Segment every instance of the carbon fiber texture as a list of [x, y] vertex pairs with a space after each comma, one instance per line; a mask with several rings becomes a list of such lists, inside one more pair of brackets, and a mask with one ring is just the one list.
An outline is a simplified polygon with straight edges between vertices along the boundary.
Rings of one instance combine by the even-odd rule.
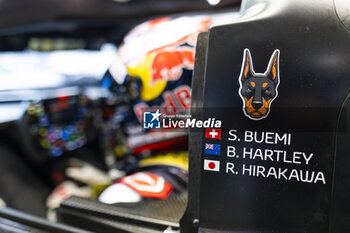
[[[163, 232], [159, 229], [165, 229], [169, 226], [176, 228], [179, 228], [179, 221], [185, 210], [187, 203], [187, 194], [183, 194], [181, 195], [175, 195], [166, 200], [154, 200], [140, 204], [130, 205], [109, 205], [93, 200], [77, 197], [72, 197], [63, 202], [59, 210], [59, 217], [62, 222], [69, 221], [70, 216], [79, 218], [79, 222], [78, 225], [81, 226], [81, 222], [88, 221], [95, 221], [99, 220], [101, 224], [107, 225], [113, 228], [122, 230], [124, 232]], [[72, 222], [67, 222], [68, 224], [72, 224]]]

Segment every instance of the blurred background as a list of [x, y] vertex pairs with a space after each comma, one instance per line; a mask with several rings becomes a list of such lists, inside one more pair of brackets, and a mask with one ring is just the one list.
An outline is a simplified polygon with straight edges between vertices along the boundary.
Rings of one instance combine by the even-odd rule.
[[7, 206], [56, 221], [55, 210], [62, 201], [73, 195], [87, 198], [111, 205], [129, 205], [167, 199], [175, 195], [186, 196], [188, 175], [187, 131], [183, 130], [143, 130], [142, 125], [142, 111], [159, 109], [166, 114], [188, 113], [191, 101], [191, 83], [197, 34], [218, 23], [227, 23], [239, 16], [238, 8], [241, 1], [235, 0], [82, 0], [0, 0], [0, 206]]

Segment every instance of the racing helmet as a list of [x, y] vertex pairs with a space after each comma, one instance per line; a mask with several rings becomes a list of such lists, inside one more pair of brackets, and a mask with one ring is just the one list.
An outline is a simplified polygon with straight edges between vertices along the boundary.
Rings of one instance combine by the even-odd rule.
[[110, 68], [101, 85], [109, 88], [118, 95], [120, 100], [127, 100], [126, 106], [117, 108], [115, 116], [118, 122], [117, 128], [123, 130], [125, 135], [125, 144], [135, 154], [141, 153], [145, 150], [149, 151], [177, 148], [187, 149], [187, 130], [170, 129], [145, 130], [143, 126], [144, 120], [144, 111], [158, 111], [164, 115], [172, 116], [189, 113], [191, 102], [191, 86], [196, 42], [198, 34], [209, 29], [210, 25], [219, 21], [221, 22], [232, 18], [232, 12], [210, 15], [197, 15], [173, 17], [164, 17], [148, 21], [137, 26], [126, 35]]
[[[187, 191], [188, 174], [187, 129], [169, 128], [145, 129], [145, 112], [159, 112], [164, 115], [173, 116], [188, 114], [191, 103], [191, 87], [196, 41], [199, 33], [207, 30], [215, 21], [230, 18], [225, 14], [218, 15], [205, 15], [170, 17], [164, 17], [148, 21], [136, 27], [126, 35], [110, 68], [103, 80], [102, 85], [111, 89], [117, 96], [118, 102], [114, 115], [115, 131], [119, 134], [115, 151], [117, 156], [121, 153], [129, 150], [128, 156], [147, 153], [146, 159], [143, 155], [138, 162], [135, 170], [125, 174], [129, 174], [117, 180], [102, 192], [98, 199], [102, 202], [110, 204], [141, 202], [148, 199], [166, 199], [173, 195], [181, 195]], [[119, 149], [126, 146], [128, 149]]]

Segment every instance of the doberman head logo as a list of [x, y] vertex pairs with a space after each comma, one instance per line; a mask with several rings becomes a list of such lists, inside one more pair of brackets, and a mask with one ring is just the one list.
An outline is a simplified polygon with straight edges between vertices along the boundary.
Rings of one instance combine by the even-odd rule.
[[267, 117], [270, 111], [271, 104], [278, 94], [277, 89], [280, 82], [279, 71], [279, 60], [280, 52], [279, 50], [275, 50], [271, 57], [266, 70], [264, 73], [255, 73], [252, 58], [249, 49], [244, 49], [243, 62], [239, 79], [240, 86], [239, 90], [239, 94], [243, 101], [243, 110], [245, 115], [249, 118], [253, 120], [259, 120]]

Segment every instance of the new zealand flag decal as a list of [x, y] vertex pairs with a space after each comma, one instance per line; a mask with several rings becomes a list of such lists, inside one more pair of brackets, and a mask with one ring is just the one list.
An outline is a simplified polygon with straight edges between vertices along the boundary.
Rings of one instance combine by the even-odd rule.
[[220, 155], [221, 147], [221, 145], [215, 144], [210, 144], [206, 143], [205, 146], [205, 154], [214, 155]]

